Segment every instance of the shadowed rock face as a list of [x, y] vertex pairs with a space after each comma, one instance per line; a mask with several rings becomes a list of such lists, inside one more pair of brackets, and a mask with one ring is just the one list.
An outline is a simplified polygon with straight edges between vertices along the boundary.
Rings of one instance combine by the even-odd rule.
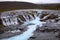
[[4, 27], [2, 23], [2, 20], [0, 18], [0, 34], [4, 33], [3, 27], [4, 29]]
[[4, 26], [2, 25], [0, 25], [0, 34], [4, 33]]

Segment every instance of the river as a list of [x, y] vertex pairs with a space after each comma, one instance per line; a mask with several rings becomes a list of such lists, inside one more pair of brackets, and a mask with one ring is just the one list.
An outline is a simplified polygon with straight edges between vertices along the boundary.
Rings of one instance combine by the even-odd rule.
[[23, 33], [19, 35], [12, 37], [4, 39], [1, 40], [27, 40], [32, 36], [34, 31], [36, 30], [38, 24], [39, 25], [41, 26], [39, 27], [43, 26], [44, 23], [47, 23], [45, 22], [38, 21], [40, 20], [39, 17], [36, 17], [36, 19], [29, 22], [24, 23], [27, 24], [33, 23], [35, 25], [30, 25], [26, 27], [28, 27], [27, 31], [26, 31]]

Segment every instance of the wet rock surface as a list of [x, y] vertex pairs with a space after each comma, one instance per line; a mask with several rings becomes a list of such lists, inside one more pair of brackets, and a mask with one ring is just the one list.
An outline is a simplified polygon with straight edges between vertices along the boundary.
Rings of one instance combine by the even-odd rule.
[[[41, 12], [42, 16], [41, 16], [41, 19], [43, 19], [43, 20], [39, 20], [43, 22], [43, 21], [46, 22], [46, 24], [43, 24], [43, 26], [41, 27], [40, 26], [37, 26], [37, 29], [34, 31], [34, 35], [33, 36], [29, 38], [29, 40], [60, 40], [60, 14], [59, 13], [57, 14], [57, 13], [52, 13], [53, 14], [48, 17], [46, 19], [43, 19], [44, 17], [50, 14], [47, 14], [47, 12], [45, 12], [45, 11]], [[8, 38], [8, 37], [13, 37], [13, 36], [19, 35], [19, 34], [22, 34], [24, 31], [26, 31], [28, 28], [27, 27], [24, 27], [22, 26], [21, 28], [20, 25], [16, 25], [16, 27], [14, 26], [7, 27], [4, 29], [4, 31], [2, 30], [0, 32], [2, 32], [0, 33], [0, 38]], [[20, 30], [21, 32], [11, 33], [11, 32], [6, 32], [6, 31]], [[28, 24], [28, 25], [24, 25], [24, 26], [28, 26], [28, 25], [34, 25], [34, 24]], [[24, 19], [22, 18], [25, 21]], [[33, 14], [32, 15], [33, 15]], [[33, 17], [34, 17], [34, 16]], [[4, 32], [5, 32], [5, 33]], [[2, 33], [3, 33], [3, 34]]]
[[46, 23], [46, 25], [42, 27], [38, 27], [36, 30], [35, 32], [34, 30], [34, 35], [28, 40], [60, 40], [60, 24], [58, 27], [56, 24], [56, 26], [52, 24], [52, 25], [49, 24], [48, 26]]
[[[46, 25], [45, 23], [42, 27], [38, 27], [36, 30], [35, 32], [34, 30], [34, 35], [28, 40], [60, 40], [60, 21], [59, 17], [53, 14], [54, 15], [52, 15], [45, 20], [39, 20], [42, 21], [46, 21]], [[43, 14], [42, 18], [47, 15], [49, 14]], [[58, 14], [57, 13], [57, 15], [58, 15]], [[56, 19], [57, 18], [59, 19]]]
[[5, 30], [5, 32], [2, 31], [0, 35], [0, 39], [12, 37], [18, 35], [22, 34], [23, 32], [27, 30], [27, 27], [22, 28], [24, 27], [15, 27], [17, 28], [12, 27], [13, 29], [10, 28], [9, 30]]
[[[46, 29], [44, 30], [38, 30], [34, 32], [34, 35], [28, 40], [60, 40], [60, 33], [58, 29], [47, 29], [49, 30]], [[58, 30], [58, 31], [57, 32], [57, 30]]]

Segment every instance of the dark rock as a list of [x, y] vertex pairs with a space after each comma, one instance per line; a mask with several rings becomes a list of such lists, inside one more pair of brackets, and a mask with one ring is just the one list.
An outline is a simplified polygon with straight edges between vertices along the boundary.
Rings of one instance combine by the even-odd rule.
[[45, 32], [45, 30], [40, 30], [40, 32]]
[[23, 29], [19, 28], [19, 30], [23, 31]]
[[35, 39], [37, 37], [32, 37], [34, 36], [30, 37], [30, 39]]
[[56, 19], [55, 22], [58, 22], [60, 20]]
[[57, 38], [60, 38], [60, 30], [56, 35]]
[[0, 30], [0, 34], [4, 33], [4, 30]]

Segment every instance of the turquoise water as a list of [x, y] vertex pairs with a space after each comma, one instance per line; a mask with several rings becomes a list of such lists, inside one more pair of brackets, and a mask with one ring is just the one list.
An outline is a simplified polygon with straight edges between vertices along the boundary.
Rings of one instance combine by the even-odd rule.
[[25, 22], [26, 25], [32, 23], [35, 25], [30, 25], [26, 27], [28, 27], [27, 31], [26, 31], [22, 34], [12, 37], [5, 39], [1, 39], [4, 40], [27, 40], [32, 36], [34, 31], [36, 30], [38, 24], [39, 25], [41, 26], [39, 27], [43, 26], [43, 25], [45, 22], [38, 21], [40, 20], [37, 16], [36, 19], [33, 20], [29, 22]]

